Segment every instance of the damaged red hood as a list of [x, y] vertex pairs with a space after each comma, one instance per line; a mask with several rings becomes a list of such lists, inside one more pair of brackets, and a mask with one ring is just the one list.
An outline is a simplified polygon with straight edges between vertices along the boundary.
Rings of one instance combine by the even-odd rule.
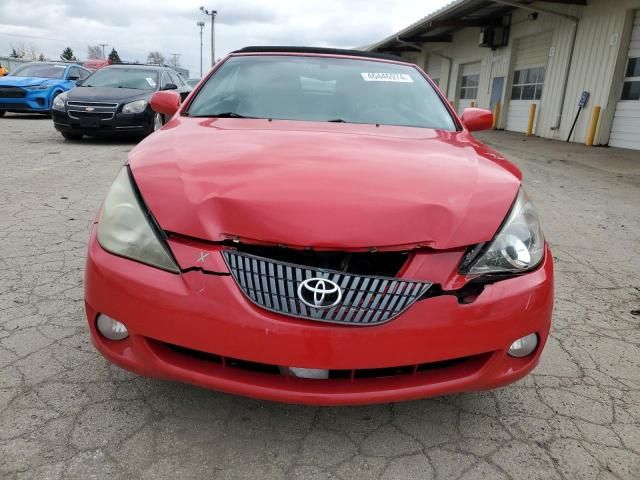
[[249, 241], [328, 249], [409, 248], [420, 246], [452, 248], [490, 240], [499, 227], [516, 195], [522, 176], [517, 168], [464, 132], [445, 132], [426, 129], [384, 126], [242, 119], [175, 118], [162, 130], [141, 143], [130, 155], [130, 166], [143, 198], [164, 230], [201, 239], [219, 241], [234, 237]]

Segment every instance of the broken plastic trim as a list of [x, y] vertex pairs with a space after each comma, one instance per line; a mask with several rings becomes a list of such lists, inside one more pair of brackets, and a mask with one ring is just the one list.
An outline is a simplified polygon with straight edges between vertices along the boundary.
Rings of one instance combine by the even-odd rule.
[[215, 271], [207, 270], [201, 267], [195, 266], [191, 266], [193, 267], [183, 268], [185, 269], [180, 269], [180, 273], [187, 273], [195, 271], [197, 271], [201, 273], [206, 275], [221, 276], [229, 276], [232, 274], [229, 272], [219, 272]]
[[456, 297], [459, 304], [469, 304], [476, 300], [479, 295], [483, 292], [485, 285], [484, 283], [469, 282], [464, 286], [459, 289], [449, 290], [444, 290], [440, 284], [433, 284], [426, 293], [416, 301], [425, 300], [431, 298], [448, 295]]

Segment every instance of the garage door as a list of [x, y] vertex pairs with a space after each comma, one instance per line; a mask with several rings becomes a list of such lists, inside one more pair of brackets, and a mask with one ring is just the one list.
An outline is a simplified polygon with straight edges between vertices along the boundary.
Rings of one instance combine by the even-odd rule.
[[477, 104], [478, 88], [481, 66], [481, 62], [462, 65], [461, 69], [458, 108], [458, 113], [461, 115], [464, 109], [469, 107], [473, 104]]
[[440, 79], [442, 67], [442, 58], [438, 53], [433, 52], [430, 56], [428, 62], [427, 69], [427, 73], [436, 84], [440, 87]]
[[543, 90], [546, 69], [551, 43], [551, 33], [546, 33], [527, 37], [517, 40], [515, 51], [514, 70], [512, 76], [512, 83], [508, 108], [506, 130], [526, 133], [528, 125], [530, 108], [532, 103], [537, 104], [536, 117], [534, 123], [534, 134]]
[[640, 150], [640, 32], [640, 10], [635, 16], [623, 86], [621, 100], [617, 103], [609, 142], [610, 146]]

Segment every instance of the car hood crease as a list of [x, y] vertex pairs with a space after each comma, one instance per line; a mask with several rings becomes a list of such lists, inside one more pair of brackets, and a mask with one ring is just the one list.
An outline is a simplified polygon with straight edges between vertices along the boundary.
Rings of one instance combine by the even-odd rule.
[[237, 119], [186, 119], [174, 119], [150, 142], [144, 141], [130, 156], [130, 166], [143, 197], [164, 230], [210, 241], [220, 241], [233, 237], [259, 242], [326, 249], [409, 248], [423, 246], [441, 249], [460, 247], [490, 240], [498, 229], [516, 195], [520, 182], [520, 172], [496, 153], [482, 146], [465, 132], [448, 132], [417, 128]]

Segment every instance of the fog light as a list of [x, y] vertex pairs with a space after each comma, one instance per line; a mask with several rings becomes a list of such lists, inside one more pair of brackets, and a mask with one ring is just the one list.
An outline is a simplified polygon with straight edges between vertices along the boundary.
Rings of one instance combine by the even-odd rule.
[[524, 357], [532, 353], [536, 348], [538, 344], [538, 337], [536, 333], [532, 333], [521, 338], [513, 342], [510, 347], [508, 351], [508, 355], [515, 357]]
[[128, 337], [128, 331], [125, 325], [110, 317], [104, 314], [100, 314], [97, 319], [96, 324], [98, 331], [105, 337], [111, 340], [122, 340]]
[[294, 376], [299, 378], [318, 379], [328, 379], [329, 375], [329, 370], [321, 369], [314, 369], [304, 368], [290, 367], [289, 372]]

